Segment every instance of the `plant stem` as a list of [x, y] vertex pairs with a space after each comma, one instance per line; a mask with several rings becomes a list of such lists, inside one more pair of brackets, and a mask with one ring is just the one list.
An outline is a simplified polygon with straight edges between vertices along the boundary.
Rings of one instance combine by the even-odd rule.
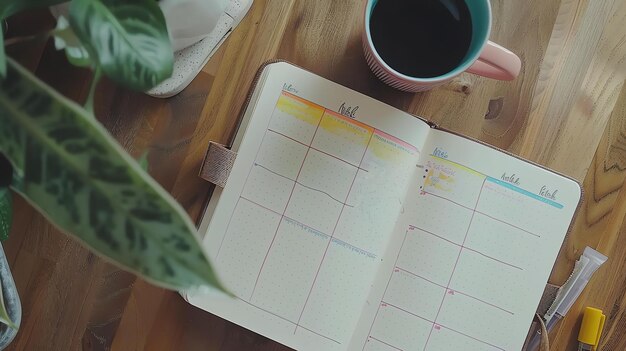
[[16, 37], [10, 38], [5, 40], [5, 47], [8, 47], [12, 45], [19, 44], [24, 42], [42, 40], [40, 41], [44, 41], [49, 38], [51, 33], [49, 32], [45, 32], [47, 33], [40, 33], [35, 35], [23, 36]]
[[92, 117], [95, 117], [94, 110], [94, 98], [96, 87], [101, 75], [101, 70], [99, 66], [95, 67], [94, 75], [93, 79], [92, 79], [89, 91], [89, 94], [87, 98], [84, 106], [86, 110], [90, 113]]

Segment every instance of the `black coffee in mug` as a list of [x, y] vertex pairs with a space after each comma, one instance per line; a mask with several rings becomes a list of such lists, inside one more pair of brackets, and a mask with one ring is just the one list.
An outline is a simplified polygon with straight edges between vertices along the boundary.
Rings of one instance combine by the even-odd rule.
[[383, 60], [393, 69], [408, 76], [422, 78], [430, 78], [443, 75], [453, 70], [462, 62], [469, 50], [472, 37], [472, 23], [469, 9], [464, 0], [379, 0], [373, 8], [370, 21], [370, 31], [373, 44], [376, 50]]

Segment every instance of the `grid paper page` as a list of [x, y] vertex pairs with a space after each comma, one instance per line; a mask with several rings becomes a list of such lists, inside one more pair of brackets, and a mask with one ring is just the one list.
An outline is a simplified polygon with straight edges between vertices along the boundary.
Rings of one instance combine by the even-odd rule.
[[[416, 160], [417, 149], [376, 129], [343, 116], [284, 91], [279, 99], [215, 259], [224, 281], [240, 299], [293, 323], [293, 332], [310, 332], [339, 343], [350, 338], [371, 284], [389, 232], [393, 229], [409, 173], [412, 159]], [[389, 171], [393, 176], [381, 176]]]
[[420, 161], [423, 168], [415, 175], [406, 202], [406, 209], [399, 222], [392, 262], [381, 275], [375, 299], [380, 302], [370, 310], [368, 322], [362, 322], [359, 350], [405, 350], [434, 351], [465, 350], [499, 350], [516, 351], [521, 349], [536, 307], [578, 203], [581, 190], [576, 183], [474, 142], [440, 131], [432, 131]]
[[[399, 215], [409, 182], [419, 158], [418, 146], [425, 141], [429, 127], [421, 121], [341, 87], [323, 83], [323, 88], [312, 86], [308, 94], [299, 87], [300, 95], [280, 89], [271, 90], [266, 86], [283, 87], [287, 84], [277, 78], [279, 84], [265, 83], [266, 98], [262, 96], [241, 147], [229, 181], [219, 201], [205, 241], [222, 281], [238, 297], [234, 302], [192, 296], [190, 302], [299, 350], [346, 350], [359, 319]], [[352, 119], [337, 113], [329, 106], [339, 107], [343, 102], [329, 101], [333, 96], [359, 103], [359, 115]], [[298, 71], [282, 76], [297, 82]]]

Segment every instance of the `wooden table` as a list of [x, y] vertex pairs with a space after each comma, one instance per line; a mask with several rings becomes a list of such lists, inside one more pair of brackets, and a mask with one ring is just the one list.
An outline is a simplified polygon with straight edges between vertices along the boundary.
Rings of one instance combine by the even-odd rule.
[[[261, 63], [272, 58], [284, 58], [314, 72], [397, 107], [425, 117], [445, 127], [485, 141], [576, 178], [585, 185], [585, 202], [559, 257], [550, 282], [562, 284], [585, 246], [591, 246], [610, 256], [566, 318], [552, 333], [553, 350], [574, 350], [581, 309], [589, 305], [604, 309], [608, 317], [601, 350], [626, 350], [626, 226], [622, 225], [626, 211], [626, 106], [626, 2], [617, 0], [562, 0], [492, 1], [494, 17], [492, 39], [518, 53], [524, 63], [520, 77], [512, 82], [499, 82], [463, 74], [451, 83], [424, 94], [401, 93], [383, 85], [370, 72], [363, 57], [360, 38], [363, 1], [336, 1], [256, 0], [249, 14], [189, 87], [177, 96], [163, 101], [121, 89], [106, 81], [100, 83], [96, 100], [96, 115], [133, 156], [149, 150], [150, 173], [186, 207], [193, 218], [197, 218], [210, 187], [195, 176], [209, 139], [225, 143], [230, 136], [253, 75]], [[17, 350], [286, 350], [283, 346], [200, 310], [184, 302], [179, 295], [155, 287], [105, 262], [54, 228], [22, 200], [16, 199], [15, 224], [6, 249], [22, 300], [24, 315], [20, 332], [10, 349]], [[82, 103], [91, 77], [88, 71], [71, 68], [49, 43], [13, 46], [8, 52], [66, 95]], [[10, 35], [28, 34], [52, 25], [52, 20], [43, 12], [35, 12], [12, 22]]]

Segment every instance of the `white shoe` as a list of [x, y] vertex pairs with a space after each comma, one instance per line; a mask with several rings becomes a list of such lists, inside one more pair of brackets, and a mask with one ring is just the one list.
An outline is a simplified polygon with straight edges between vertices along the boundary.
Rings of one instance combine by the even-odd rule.
[[173, 96], [177, 94], [189, 85], [228, 36], [244, 17], [247, 13], [254, 0], [230, 0], [230, 2], [218, 20], [217, 24], [211, 33], [203, 39], [192, 45], [174, 53], [174, 63], [172, 76], [153, 88], [145, 93], [155, 97], [164, 98]]

